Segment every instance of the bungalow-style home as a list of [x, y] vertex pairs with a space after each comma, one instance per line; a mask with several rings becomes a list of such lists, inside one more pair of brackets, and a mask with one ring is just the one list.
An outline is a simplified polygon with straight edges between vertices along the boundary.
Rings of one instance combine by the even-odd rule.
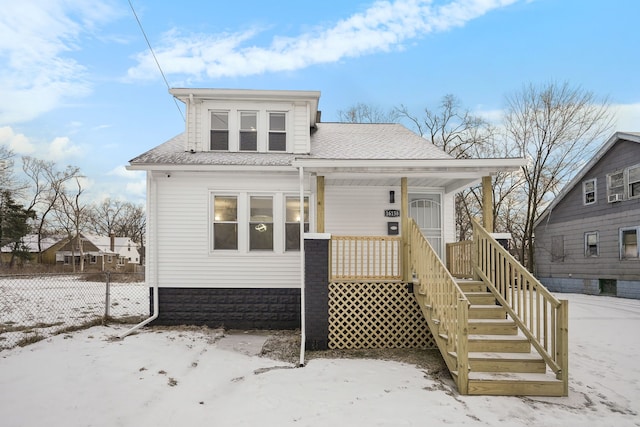
[[[84, 258], [84, 271], [103, 271], [136, 272], [140, 270], [141, 259], [138, 245], [127, 237], [104, 236], [81, 234], [79, 240], [82, 244], [82, 251]], [[80, 247], [77, 239], [73, 238], [73, 244], [67, 236], [54, 235], [42, 238], [40, 245], [41, 250], [39, 253], [37, 234], [30, 234], [23, 237], [22, 241], [25, 247], [29, 249], [31, 256], [30, 264], [39, 263], [47, 265], [55, 265], [66, 271], [66, 266], [72, 267], [74, 261], [77, 267], [80, 263]], [[12, 247], [6, 246], [2, 248], [2, 263], [10, 263]]]
[[536, 276], [552, 291], [610, 295], [640, 299], [640, 133], [616, 132], [581, 170], [544, 211], [535, 225], [535, 252]]
[[[300, 328], [302, 336], [301, 365], [304, 361], [304, 348], [439, 347], [463, 394], [566, 394], [566, 335], [559, 329], [539, 337], [525, 327], [533, 314], [544, 325], [550, 325], [541, 313], [519, 312], [504, 289], [537, 289], [532, 277], [521, 275], [518, 284], [494, 277], [490, 263], [507, 253], [491, 236], [491, 209], [485, 209], [484, 227], [476, 223], [478, 238], [449, 250], [455, 235], [454, 194], [482, 180], [486, 198], [491, 196], [491, 174], [518, 169], [523, 159], [455, 159], [400, 124], [321, 123], [319, 109], [320, 91], [295, 91], [176, 88], [169, 92], [186, 106], [186, 131], [131, 160], [128, 169], [147, 171], [147, 220], [146, 281], [152, 288], [152, 317], [127, 333], [145, 324], [202, 324], [232, 328]], [[515, 348], [522, 352], [537, 352], [531, 358], [515, 357], [506, 362], [470, 361], [474, 351], [495, 351], [495, 358]], [[566, 305], [549, 297], [549, 310], [561, 326]], [[456, 275], [467, 278], [460, 285], [443, 264], [448, 253], [455, 257]], [[499, 377], [489, 372], [502, 369], [539, 375], [525, 380], [514, 374]], [[508, 340], [479, 338], [488, 334], [509, 334]], [[506, 262], [514, 272], [524, 270], [511, 258]], [[475, 251], [494, 253], [493, 257], [470, 255]], [[471, 302], [464, 292], [483, 295]], [[546, 351], [551, 340], [557, 353]], [[516, 334], [523, 325], [529, 335]], [[467, 331], [479, 334], [477, 343]]]
[[127, 237], [103, 236], [85, 234], [81, 234], [79, 239], [75, 238], [71, 241], [67, 238], [64, 239], [64, 243], [58, 247], [55, 253], [55, 264], [62, 266], [71, 265], [74, 261], [76, 265], [80, 264], [80, 241], [82, 244], [82, 253], [84, 257], [84, 271], [107, 271], [130, 272], [137, 271], [140, 264], [140, 256], [138, 250], [137, 244]]

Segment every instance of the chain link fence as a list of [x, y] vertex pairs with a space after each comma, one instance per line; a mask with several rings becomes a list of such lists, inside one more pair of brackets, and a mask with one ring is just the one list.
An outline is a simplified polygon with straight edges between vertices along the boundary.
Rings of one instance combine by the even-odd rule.
[[137, 323], [150, 316], [150, 306], [149, 289], [145, 282], [143, 273], [123, 273], [101, 272], [93, 273], [19, 275], [0, 275], [0, 351], [17, 346], [23, 346], [57, 334], [68, 332], [110, 322], [127, 323]]

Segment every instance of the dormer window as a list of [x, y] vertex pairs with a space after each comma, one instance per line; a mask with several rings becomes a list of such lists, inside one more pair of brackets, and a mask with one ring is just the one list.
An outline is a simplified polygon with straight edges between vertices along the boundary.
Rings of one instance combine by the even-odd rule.
[[211, 150], [218, 150], [229, 151], [229, 127], [228, 112], [221, 112], [215, 111], [211, 113], [210, 147]]
[[268, 151], [286, 151], [286, 113], [282, 112], [269, 112], [269, 124], [268, 147]]
[[240, 151], [257, 151], [257, 112], [240, 112], [240, 120], [239, 147]]

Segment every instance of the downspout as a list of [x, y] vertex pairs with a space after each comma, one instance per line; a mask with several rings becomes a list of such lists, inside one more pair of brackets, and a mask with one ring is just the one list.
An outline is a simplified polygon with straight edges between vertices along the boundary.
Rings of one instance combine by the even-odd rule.
[[304, 176], [303, 167], [299, 166], [299, 198], [300, 220], [300, 270], [301, 274], [300, 278], [301, 288], [301, 335], [300, 354], [299, 367], [304, 367], [305, 363], [305, 345], [306, 337], [305, 306], [305, 262], [304, 239], [304, 225], [305, 221], [304, 210]]
[[[154, 201], [153, 223], [154, 237], [154, 242], [149, 246], [154, 247], [153, 254], [153, 268], [154, 272], [153, 297], [153, 312], [152, 316], [131, 328], [119, 336], [120, 340], [124, 338], [140, 328], [155, 320], [159, 315], [158, 268], [157, 230], [158, 217], [157, 212], [157, 184], [152, 175], [152, 171], [148, 171], [147, 194], [147, 212], [150, 213], [150, 200]], [[148, 237], [151, 226], [147, 221], [147, 235]], [[148, 257], [147, 259], [146, 269], [149, 269]], [[149, 193], [153, 195], [153, 197], [149, 197]]]

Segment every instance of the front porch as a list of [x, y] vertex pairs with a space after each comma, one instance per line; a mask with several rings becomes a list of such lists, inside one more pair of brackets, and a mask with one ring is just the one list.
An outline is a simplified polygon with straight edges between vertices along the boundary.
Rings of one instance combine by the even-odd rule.
[[[350, 348], [438, 348], [461, 394], [566, 396], [568, 392], [568, 340], [567, 302], [557, 300], [529, 273], [479, 224], [475, 223], [472, 241], [447, 245], [447, 269], [413, 220], [407, 218], [402, 236], [350, 236], [310, 235], [305, 244], [307, 261], [306, 282], [307, 342], [309, 347]], [[318, 266], [325, 260], [324, 273], [320, 275], [314, 265]], [[313, 246], [322, 248], [319, 253]]]

